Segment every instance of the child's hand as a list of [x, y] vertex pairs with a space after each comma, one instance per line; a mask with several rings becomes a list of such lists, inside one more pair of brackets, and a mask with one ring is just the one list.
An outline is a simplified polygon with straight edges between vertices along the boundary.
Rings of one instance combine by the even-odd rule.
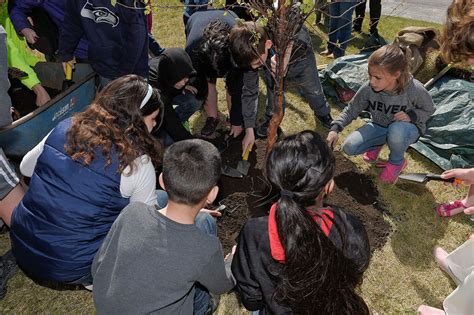
[[21, 30], [22, 35], [25, 37], [28, 43], [33, 44], [36, 42], [39, 37], [38, 36], [34, 30], [30, 28], [25, 28]]
[[330, 131], [328, 134], [327, 139], [326, 139], [328, 144], [331, 149], [335, 149], [334, 148], [337, 143], [338, 139], [338, 133], [334, 131]]
[[399, 121], [410, 122], [411, 121], [410, 118], [405, 112], [401, 111], [399, 112], [394, 115], [394, 119], [395, 121]]
[[461, 169], [457, 168], [459, 169], [454, 169], [448, 170], [442, 173], [441, 176], [444, 179], [454, 178], [458, 178], [462, 180], [464, 184], [469, 185], [470, 185], [474, 184], [474, 168], [468, 169]]
[[204, 208], [200, 210], [200, 212], [209, 214], [210, 215], [213, 217], [221, 217], [222, 215], [222, 213], [218, 211], [214, 210], [211, 210], [209, 209]]
[[198, 91], [197, 88], [194, 87], [189, 85], [187, 85], [185, 86], [185, 90], [186, 90], [193, 94], [194, 95], [196, 95]]

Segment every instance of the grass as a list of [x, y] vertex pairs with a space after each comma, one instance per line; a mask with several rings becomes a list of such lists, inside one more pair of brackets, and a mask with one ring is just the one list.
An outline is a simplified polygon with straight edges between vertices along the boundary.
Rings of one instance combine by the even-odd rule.
[[[363, 171], [373, 176], [389, 214], [385, 218], [391, 225], [392, 231], [385, 246], [374, 253], [360, 290], [362, 295], [373, 314], [413, 314], [421, 303], [442, 308], [442, 301], [456, 286], [434, 263], [431, 253], [433, 246], [440, 245], [451, 251], [461, 244], [472, 230], [467, 217], [462, 215], [450, 219], [436, 217], [433, 210], [434, 204], [465, 196], [466, 189], [459, 190], [436, 183], [430, 183], [425, 186], [410, 184], [385, 185], [377, 181], [378, 171], [366, 166], [360, 157], [349, 158]], [[91, 294], [85, 290], [67, 291], [52, 290], [36, 284], [20, 272], [8, 282], [8, 294], [0, 303], [0, 313], [95, 313]], [[184, 47], [184, 31], [182, 21], [181, 10], [175, 9], [160, 9], [154, 16], [154, 24], [153, 33], [163, 47]], [[282, 126], [285, 133], [293, 133], [306, 129], [315, 129], [323, 134], [327, 132], [315, 123], [312, 113], [305, 101], [290, 91], [287, 95], [288, 107]], [[379, 33], [390, 41], [397, 31], [408, 25], [441, 27], [440, 25], [394, 17], [382, 17], [379, 26]], [[413, 150], [409, 150], [407, 157], [409, 161], [407, 172], [440, 172], [438, 168]], [[222, 296], [218, 314], [230, 314], [247, 313], [239, 304], [234, 293]], [[348, 54], [356, 53], [362, 46], [366, 35], [357, 35], [346, 50]], [[219, 82], [219, 108], [223, 116], [227, 113], [223, 83]], [[199, 131], [205, 118], [199, 112], [190, 119], [194, 132]], [[364, 123], [358, 119], [343, 131], [340, 139], [345, 139], [349, 133]], [[316, 53], [325, 49], [325, 42], [314, 35], [314, 49]], [[265, 90], [262, 83], [259, 107], [259, 117], [263, 114]], [[0, 251], [5, 252], [9, 246], [8, 236], [1, 236]], [[317, 55], [318, 64], [327, 64], [330, 60]], [[164, 4], [179, 4], [178, 0], [159, 0]], [[331, 113], [335, 116], [341, 111], [333, 105]], [[381, 156], [387, 158], [387, 150], [383, 149]], [[324, 30], [311, 29], [320, 35]], [[365, 23], [363, 29], [367, 32], [369, 26]]]

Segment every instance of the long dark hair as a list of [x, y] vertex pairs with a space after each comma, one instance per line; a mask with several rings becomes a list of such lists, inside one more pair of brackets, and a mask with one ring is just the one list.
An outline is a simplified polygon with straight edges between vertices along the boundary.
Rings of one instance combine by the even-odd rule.
[[73, 116], [71, 126], [67, 133], [67, 142], [65, 146], [66, 152], [75, 160], [80, 160], [83, 164], [88, 165], [93, 161], [97, 149], [100, 148], [102, 154], [106, 160], [106, 166], [112, 163], [111, 153], [114, 148], [117, 152], [119, 165], [118, 172], [122, 172], [129, 165], [131, 174], [134, 168], [133, 160], [146, 153], [156, 167], [160, 160], [160, 144], [148, 131], [143, 118], [160, 108], [160, 118], [163, 112], [163, 107], [158, 90], [153, 89], [150, 100], [140, 109], [141, 103], [148, 91], [148, 85], [145, 79], [136, 75], [126, 75], [111, 82], [98, 94], [93, 102], [85, 111]]
[[[278, 231], [285, 253], [285, 262], [282, 266], [279, 281], [274, 292], [274, 297], [278, 303], [290, 307], [295, 314], [369, 314], [367, 306], [363, 300], [354, 290], [361, 280], [362, 275], [351, 260], [345, 257], [341, 250], [336, 248], [314, 220], [306, 208], [314, 204], [316, 199], [333, 177], [335, 168], [335, 159], [331, 151], [323, 139], [315, 131], [304, 131], [286, 138], [276, 143], [268, 157], [266, 169], [268, 178], [272, 184], [288, 193], [283, 193], [277, 204], [276, 217]], [[339, 233], [343, 233], [343, 229], [339, 228]]]

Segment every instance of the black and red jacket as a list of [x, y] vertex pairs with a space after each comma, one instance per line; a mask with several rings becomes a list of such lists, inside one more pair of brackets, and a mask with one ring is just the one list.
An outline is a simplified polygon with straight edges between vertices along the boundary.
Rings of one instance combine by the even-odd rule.
[[[237, 240], [237, 249], [234, 255], [232, 265], [232, 272], [237, 282], [236, 288], [240, 294], [242, 302], [247, 309], [252, 311], [260, 310], [261, 314], [292, 314], [291, 309], [278, 304], [273, 298], [274, 289], [279, 279], [281, 267], [284, 262], [284, 251], [278, 236], [274, 214], [276, 204], [274, 204], [269, 216], [249, 219], [242, 229]], [[354, 216], [340, 209], [330, 207], [318, 210], [319, 216], [314, 217], [324, 233], [339, 250], [344, 245], [343, 254], [353, 261], [361, 273], [367, 268], [370, 258], [370, 249], [367, 234], [361, 221]], [[344, 241], [340, 238], [339, 230], [343, 230]]]

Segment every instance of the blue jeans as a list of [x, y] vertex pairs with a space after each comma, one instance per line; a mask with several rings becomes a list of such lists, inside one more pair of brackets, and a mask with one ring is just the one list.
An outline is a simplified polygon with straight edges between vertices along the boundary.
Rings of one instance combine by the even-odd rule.
[[[309, 34], [306, 30], [302, 30], [305, 32], [304, 37], [304, 41], [308, 43], [306, 55], [302, 58], [291, 64], [285, 77], [285, 85], [301, 89], [309, 105], [316, 115], [321, 116], [325, 116], [330, 113], [330, 109], [326, 99], [319, 79], [316, 62], [312, 48], [311, 41]], [[267, 90], [267, 95], [265, 113], [265, 120], [270, 120], [273, 114], [274, 98], [274, 90], [275, 84], [271, 75], [267, 69], [265, 69], [264, 77]], [[284, 97], [283, 109], [284, 111], [286, 105], [286, 101]]]
[[[195, 288], [194, 305], [194, 314], [205, 314], [209, 305], [210, 301], [210, 295], [206, 288], [197, 283]], [[213, 217], [206, 213], [199, 213], [195, 219], [195, 223], [196, 227], [205, 233], [210, 235], [217, 236], [217, 226], [216, 221]], [[166, 205], [168, 201], [168, 197], [166, 192], [162, 190], [157, 190], [157, 197], [158, 205], [161, 209]]]
[[389, 163], [396, 165], [401, 165], [403, 162], [405, 152], [412, 143], [416, 142], [420, 135], [418, 129], [414, 124], [407, 122], [402, 122], [399, 121], [391, 123], [387, 128], [373, 123], [368, 123], [350, 134], [346, 139], [343, 145], [343, 151], [349, 155], [358, 155], [387, 143], [390, 151], [389, 158]]
[[201, 108], [203, 101], [199, 100], [189, 91], [185, 90], [184, 94], [177, 95], [173, 99], [173, 104], [176, 105], [175, 110], [181, 122], [185, 122], [197, 111]]
[[[352, 30], [352, 15], [356, 4], [355, 0], [354, 2], [331, 2], [329, 8], [329, 15], [331, 16], [329, 24], [329, 32], [328, 34], [329, 38], [328, 47], [327, 45], [328, 51], [333, 53], [335, 58], [339, 57], [344, 56], [346, 48], [350, 39]], [[340, 46], [336, 46], [337, 43]]]

